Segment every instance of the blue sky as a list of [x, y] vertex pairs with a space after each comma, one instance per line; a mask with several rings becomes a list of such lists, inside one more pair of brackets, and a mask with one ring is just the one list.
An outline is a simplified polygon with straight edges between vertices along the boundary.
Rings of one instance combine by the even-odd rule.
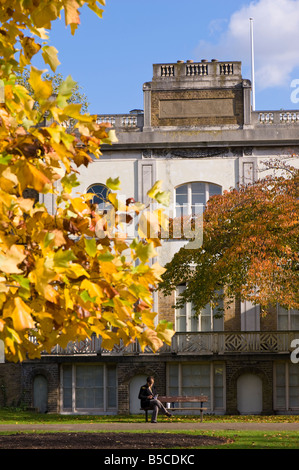
[[254, 21], [256, 83], [256, 110], [299, 109], [299, 71], [299, 0], [163, 0], [107, 0], [102, 20], [84, 7], [81, 11], [81, 24], [73, 37], [69, 28], [65, 27], [63, 18], [55, 24], [50, 32], [50, 44], [58, 48], [61, 65], [56, 69], [65, 77], [70, 74], [82, 87], [90, 103], [89, 112], [102, 114], [127, 113], [134, 108], [143, 108], [143, 83], [152, 80], [152, 64], [173, 62], [191, 59], [198, 62], [202, 59], [235, 60], [242, 61], [243, 78], [250, 78], [250, 36], [249, 17], [253, 15]]

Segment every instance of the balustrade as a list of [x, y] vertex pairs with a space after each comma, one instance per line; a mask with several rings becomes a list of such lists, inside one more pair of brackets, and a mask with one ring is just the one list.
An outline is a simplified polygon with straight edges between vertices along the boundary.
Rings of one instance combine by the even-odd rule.
[[111, 126], [118, 129], [135, 129], [143, 126], [143, 114], [127, 114], [123, 115], [122, 113], [118, 115], [98, 115], [97, 120], [97, 124], [107, 123]]
[[161, 77], [169, 77], [174, 76], [174, 65], [162, 65], [161, 68]]
[[233, 63], [221, 63], [219, 64], [220, 70], [220, 75], [232, 75], [234, 74], [234, 70]]
[[253, 123], [258, 125], [262, 124], [263, 125], [270, 125], [299, 124], [299, 111], [261, 111], [252, 113], [253, 119]]
[[208, 75], [208, 66], [205, 64], [190, 64], [186, 65], [186, 75], [189, 76], [204, 76]]
[[[228, 354], [253, 353], [257, 354], [264, 353], [288, 353], [293, 339], [299, 338], [299, 331], [278, 331], [276, 332], [232, 332], [186, 333], [177, 333], [173, 336], [171, 347], [165, 344], [159, 351], [159, 353], [194, 354], [203, 354], [207, 355], [212, 354]], [[102, 338], [94, 336], [84, 341], [70, 342], [65, 349], [57, 346], [52, 349], [51, 355], [111, 355], [142, 354], [153, 354], [152, 349], [148, 347], [142, 352], [138, 342], [134, 342], [125, 347], [122, 345], [117, 346], [111, 351], [102, 348]]]

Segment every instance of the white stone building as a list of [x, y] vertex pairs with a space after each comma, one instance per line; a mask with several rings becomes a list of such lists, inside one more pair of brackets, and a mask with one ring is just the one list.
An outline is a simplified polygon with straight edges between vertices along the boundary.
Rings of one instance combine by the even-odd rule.
[[[173, 321], [176, 332], [171, 347], [166, 347], [154, 356], [149, 349], [142, 355], [137, 345], [124, 350], [117, 348], [111, 353], [102, 350], [98, 338], [85, 343], [73, 344], [65, 351], [57, 350], [38, 361], [29, 361], [23, 364], [20, 385], [26, 403], [39, 409], [64, 413], [139, 413], [138, 389], [147, 375], [155, 375], [160, 394], [205, 394], [209, 395], [208, 412], [217, 414], [232, 413], [299, 413], [299, 365], [290, 361], [292, 339], [299, 338], [299, 311], [284, 311], [278, 306], [265, 319], [260, 317], [258, 307], [246, 304], [236, 304], [219, 320], [213, 319], [213, 312], [208, 307], [197, 320], [192, 318], [189, 304], [179, 311], [172, 310], [175, 294], [171, 299], [155, 294], [155, 311], [159, 312], [159, 317]], [[189, 211], [197, 204], [204, 206], [209, 197], [235, 187], [241, 182], [252, 182], [259, 177], [264, 160], [275, 157], [287, 157], [299, 151], [299, 111], [251, 111], [251, 81], [242, 78], [240, 62], [219, 62], [214, 60], [195, 63], [191, 61], [154, 65], [152, 80], [144, 84], [144, 110], [134, 110], [126, 115], [98, 115], [99, 122], [109, 122], [116, 130], [118, 142], [111, 147], [103, 147], [103, 156], [86, 168], [80, 169], [81, 186], [75, 189], [82, 192], [93, 191], [97, 197], [105, 197], [105, 183], [108, 178], [121, 177], [121, 195], [146, 203], [147, 192], [157, 180], [163, 180], [163, 190], [170, 190], [170, 206], [176, 214], [184, 205]], [[164, 266], [186, 241], [165, 239], [157, 260]]]

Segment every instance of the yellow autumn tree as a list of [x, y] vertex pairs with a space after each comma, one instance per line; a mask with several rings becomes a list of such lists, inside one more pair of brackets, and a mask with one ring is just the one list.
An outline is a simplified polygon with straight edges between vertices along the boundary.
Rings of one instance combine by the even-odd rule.
[[[7, 359], [15, 361], [39, 357], [42, 351], [50, 352], [54, 345], [66, 346], [69, 341], [85, 339], [93, 334], [102, 336], [104, 348], [110, 349], [121, 342], [125, 346], [138, 339], [143, 350], [147, 344], [156, 352], [164, 342], [169, 343], [173, 334], [172, 326], [165, 322], [155, 323], [156, 312], [152, 311], [152, 292], [160, 279], [163, 269], [157, 264], [150, 266], [149, 260], [154, 256], [159, 241], [140, 228], [134, 241], [129, 243], [119, 226], [132, 222], [138, 216], [142, 225], [164, 222], [163, 211], [159, 209], [148, 217], [147, 208], [131, 199], [121, 203], [117, 190], [121, 188], [119, 180], [108, 179], [107, 184], [111, 191], [109, 196], [111, 207], [106, 215], [97, 211], [89, 194], [73, 194], [73, 188], [78, 185], [77, 175], [79, 166], [92, 164], [93, 159], [101, 156], [100, 148], [103, 143], [112, 145], [115, 138], [113, 131], [107, 131], [107, 125], [97, 124], [95, 115], [82, 113], [81, 104], [67, 104], [75, 84], [70, 75], [61, 85], [54, 96], [52, 81], [43, 79], [43, 71], [31, 66], [32, 57], [39, 52], [54, 73], [59, 63], [56, 47], [49, 45], [48, 35], [52, 22], [64, 15], [66, 24], [73, 35], [80, 23], [80, 8], [85, 5], [101, 18], [103, 11], [98, 4], [105, 5], [105, 0], [0, 0], [0, 85], [3, 97], [0, 109], [0, 339], [4, 341]], [[41, 194], [52, 194], [56, 202], [55, 214], [49, 213], [45, 205], [30, 197], [32, 191]], [[16, 79], [25, 67], [29, 68], [29, 82], [33, 92], [33, 97]], [[166, 200], [158, 183], [149, 195], [160, 202]], [[72, 118], [76, 123], [72, 132], [67, 131], [63, 123]], [[44, 126], [45, 115], [53, 123]]]

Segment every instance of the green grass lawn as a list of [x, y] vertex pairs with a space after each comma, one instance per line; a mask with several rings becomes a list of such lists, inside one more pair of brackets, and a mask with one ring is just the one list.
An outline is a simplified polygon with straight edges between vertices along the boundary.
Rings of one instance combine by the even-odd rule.
[[[72, 415], [50, 414], [43, 414], [31, 411], [9, 408], [0, 408], [0, 424], [11, 423], [25, 424], [33, 423], [50, 423], [54, 424], [59, 423], [73, 423], [80, 422], [84, 423], [99, 422], [119, 422], [130, 423], [145, 422], [144, 414], [132, 415]], [[235, 423], [239, 422], [282, 423], [299, 423], [299, 415], [280, 415], [262, 416], [220, 415], [207, 415], [204, 415], [204, 422], [212, 423], [221, 422]], [[170, 422], [198, 422], [201, 417], [189, 415], [187, 416], [180, 415], [173, 415]], [[162, 415], [158, 417], [160, 422], [170, 421]]]
[[[214, 447], [205, 447], [208, 449], [299, 449], [299, 416], [286, 416], [282, 415], [270, 416], [226, 416], [204, 415], [204, 422], [209, 423], [217, 422], [236, 423], [246, 422], [253, 423], [282, 423], [281, 431], [251, 431], [239, 430], [241, 431], [229, 430], [216, 431], [208, 430], [184, 431], [184, 433], [193, 433], [203, 435], [225, 437], [231, 441], [227, 444], [221, 445]], [[128, 423], [144, 423], [144, 415], [116, 415], [112, 416], [76, 415], [42, 414], [30, 411], [24, 411], [16, 409], [8, 409], [0, 408], [0, 424], [38, 424], [81, 423], [93, 423], [100, 422], [107, 423], [111, 422]], [[199, 416], [174, 416], [170, 422], [190, 423], [199, 421]], [[283, 423], [298, 423], [298, 431], [283, 431]], [[150, 426], [148, 431], [137, 431], [140, 432], [166, 432], [164, 431], [155, 431]], [[169, 421], [161, 415], [158, 422]], [[168, 432], [178, 433], [183, 432], [169, 430]]]
[[299, 432], [283, 432], [245, 431], [222, 431], [221, 433], [217, 432], [211, 432], [209, 435], [225, 437], [230, 439], [230, 443], [215, 447], [209, 447], [209, 449], [217, 448], [220, 449], [240, 449], [244, 450], [251, 449], [259, 449], [257, 450], [266, 449], [270, 450], [273, 449], [299, 449]]

